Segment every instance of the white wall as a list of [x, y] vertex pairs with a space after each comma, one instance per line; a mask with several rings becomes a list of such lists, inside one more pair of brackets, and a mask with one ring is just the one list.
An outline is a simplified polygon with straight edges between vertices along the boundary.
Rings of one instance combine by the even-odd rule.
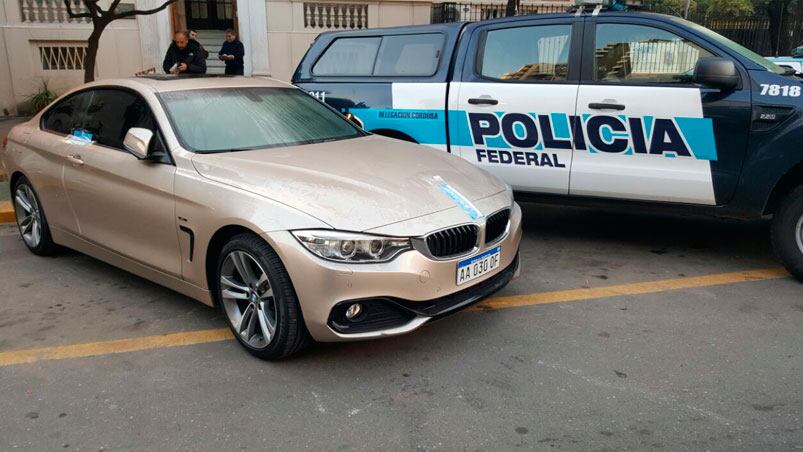
[[[289, 82], [296, 67], [318, 34], [329, 30], [317, 28], [305, 28], [304, 21], [303, 1], [267, 0], [268, 42], [272, 77]], [[408, 1], [368, 2], [368, 24], [369, 28], [410, 25], [429, 24], [430, 18], [431, 0], [412, 0]], [[364, 2], [345, 0], [341, 3], [366, 3]]]
[[[18, 0], [2, 0], [5, 14], [4, 21], [0, 23], [0, 63], [8, 63], [0, 65], [0, 80], [3, 84], [0, 94], [0, 106], [10, 105], [13, 109], [39, 87], [43, 80], [47, 81], [51, 90], [59, 94], [83, 82], [83, 70], [43, 70], [39, 54], [37, 43], [85, 42], [92, 30], [91, 24], [75, 23], [22, 23]], [[143, 69], [143, 63], [139, 31], [136, 20], [118, 20], [109, 25], [101, 37], [96, 67], [96, 79], [129, 76]], [[6, 67], [8, 76], [3, 74]]]

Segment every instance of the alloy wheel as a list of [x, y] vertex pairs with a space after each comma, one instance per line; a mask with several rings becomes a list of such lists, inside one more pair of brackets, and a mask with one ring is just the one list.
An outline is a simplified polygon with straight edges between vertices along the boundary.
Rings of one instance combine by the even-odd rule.
[[802, 214], [798, 221], [795, 230], [795, 234], [796, 242], [801, 253], [803, 253], [803, 216]]
[[17, 186], [14, 197], [16, 218], [19, 229], [23, 239], [30, 248], [36, 248], [40, 244], [42, 237], [42, 222], [41, 211], [32, 189], [27, 184], [23, 183]]
[[236, 250], [229, 253], [222, 263], [220, 275], [220, 294], [224, 309], [232, 326], [242, 341], [254, 348], [259, 349], [267, 347], [275, 335], [277, 324], [276, 300], [266, 272], [253, 256], [244, 251]]

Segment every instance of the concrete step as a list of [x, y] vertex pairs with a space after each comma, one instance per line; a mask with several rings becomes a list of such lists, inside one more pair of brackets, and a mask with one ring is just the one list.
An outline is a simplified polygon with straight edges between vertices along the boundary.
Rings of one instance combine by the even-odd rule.
[[225, 62], [218, 59], [218, 54], [222, 47], [222, 45], [225, 40], [225, 31], [219, 30], [199, 30], [198, 41], [209, 53], [206, 63], [207, 63], [207, 74], [224, 74], [225, 70]]

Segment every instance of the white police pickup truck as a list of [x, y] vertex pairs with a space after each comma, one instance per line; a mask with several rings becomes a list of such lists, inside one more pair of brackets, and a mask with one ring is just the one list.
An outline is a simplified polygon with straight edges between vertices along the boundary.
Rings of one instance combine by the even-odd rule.
[[459, 23], [324, 33], [317, 38], [294, 73], [293, 82], [372, 132], [420, 143], [460, 156], [503, 178], [522, 197], [561, 202], [629, 203], [639, 207], [690, 210], [731, 218], [756, 218], [773, 215], [772, 240], [777, 253], [790, 272], [803, 281], [803, 104], [801, 80], [768, 60], [699, 25], [666, 15], [626, 12], [579, 13], [511, 17], [474, 23]]

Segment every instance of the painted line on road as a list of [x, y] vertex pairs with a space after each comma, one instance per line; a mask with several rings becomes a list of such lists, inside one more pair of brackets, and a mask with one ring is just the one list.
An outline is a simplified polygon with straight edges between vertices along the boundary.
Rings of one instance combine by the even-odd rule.
[[5, 223], [14, 223], [16, 220], [13, 207], [11, 201], [5, 200], [7, 201], [0, 201], [0, 224]]
[[783, 268], [769, 268], [699, 276], [622, 284], [590, 288], [585, 288], [490, 298], [473, 307], [472, 310], [500, 309], [527, 306], [587, 300], [620, 296], [647, 294], [677, 290], [731, 284], [744, 282], [777, 279], [790, 276]]
[[[665, 292], [675, 290], [706, 287], [754, 281], [760, 281], [784, 278], [789, 276], [787, 272], [781, 268], [770, 268], [682, 278], [650, 281], [589, 288], [576, 289], [491, 298], [470, 309], [472, 310], [502, 309], [526, 306], [591, 300], [612, 297]], [[0, 352], [0, 367], [41, 361], [88, 357], [216, 342], [234, 339], [231, 331], [226, 328], [182, 332], [151, 336], [13, 351]]]
[[112, 354], [207, 343], [229, 340], [234, 338], [229, 328], [216, 329], [200, 330], [116, 340], [67, 345], [5, 352], [0, 353], [0, 367], [18, 364], [31, 363], [38, 361], [88, 357]]

